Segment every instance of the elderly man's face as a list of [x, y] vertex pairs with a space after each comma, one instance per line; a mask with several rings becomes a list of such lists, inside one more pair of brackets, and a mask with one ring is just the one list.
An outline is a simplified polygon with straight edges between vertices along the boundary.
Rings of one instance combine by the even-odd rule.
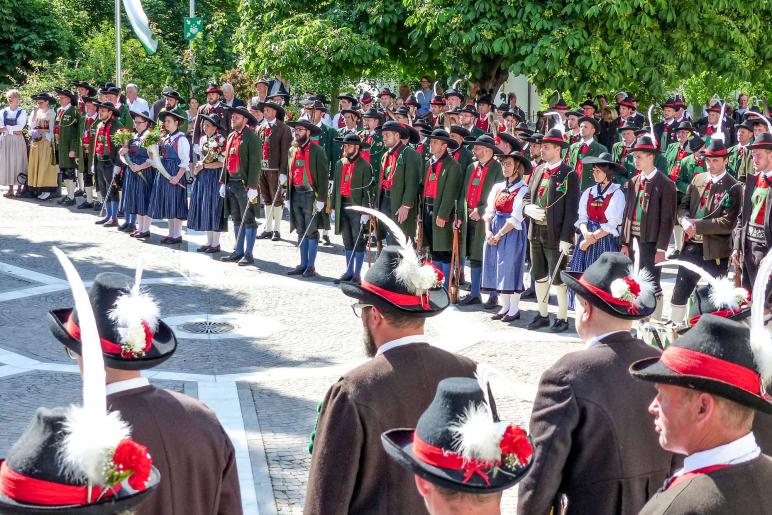
[[654, 430], [659, 436], [660, 447], [668, 451], [683, 454], [687, 452], [689, 437], [695, 419], [694, 415], [696, 394], [692, 391], [682, 387], [664, 384], [656, 384], [657, 394], [648, 408], [649, 413], [654, 416]]

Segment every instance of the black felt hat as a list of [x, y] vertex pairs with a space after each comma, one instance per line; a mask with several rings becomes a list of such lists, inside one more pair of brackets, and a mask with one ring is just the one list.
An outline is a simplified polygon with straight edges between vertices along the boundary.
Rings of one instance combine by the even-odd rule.
[[510, 145], [513, 151], [522, 152], [522, 143], [514, 136], [508, 133], [501, 132], [496, 135], [494, 139], [498, 143], [502, 141]]
[[693, 133], [695, 132], [695, 129], [690, 120], [685, 120], [681, 122], [680, 122], [677, 128], [676, 127], [676, 131], [687, 130]]
[[385, 96], [389, 96], [393, 99], [396, 98], [396, 94], [393, 92], [387, 87], [386, 87], [379, 91], [378, 96], [379, 98]]
[[478, 118], [479, 114], [479, 113], [474, 105], [474, 104], [469, 103], [459, 110], [459, 113], [466, 113], [471, 114]]
[[564, 134], [561, 130], [556, 128], [552, 128], [544, 135], [541, 142], [554, 144], [560, 146], [561, 148], [565, 148], [569, 146], [569, 142], [564, 138]]
[[633, 102], [633, 98], [629, 96], [627, 96], [617, 104], [620, 106], [623, 106], [628, 107], [632, 109], [635, 109], [635, 105]]
[[605, 171], [609, 178], [619, 174], [625, 174], [627, 171], [625, 167], [613, 161], [612, 155], [606, 151], [597, 156], [587, 156], [582, 159], [583, 166], [588, 166], [600, 165]]
[[77, 88], [81, 87], [87, 90], [87, 96], [94, 97], [97, 93], [97, 89], [91, 85], [86, 81], [73, 81], [72, 86]]
[[694, 153], [698, 151], [705, 146], [705, 141], [699, 136], [696, 135], [688, 140], [688, 146], [690, 153]]
[[658, 148], [656, 144], [649, 135], [643, 135], [638, 137], [633, 145], [632, 151], [640, 151], [658, 154], [659, 152]]
[[212, 124], [216, 129], [221, 131], [226, 129], [225, 120], [221, 118], [218, 114], [212, 114], [210, 115], [202, 114], [197, 115], [204, 120]]
[[729, 152], [726, 146], [722, 140], [718, 139], [712, 138], [706, 149], [705, 156], [708, 157], [729, 157]]
[[475, 139], [472, 143], [472, 145], [477, 146], [482, 146], [493, 150], [495, 155], [501, 155], [502, 153], [496, 144], [495, 139], [491, 136], [487, 134], [482, 134]]
[[351, 94], [349, 93], [345, 93], [347, 94], [340, 95], [336, 98], [339, 100], [347, 100], [352, 103], [352, 107], [356, 107], [358, 104], [358, 99]]
[[120, 94], [120, 89], [114, 84], [109, 82], [104, 84], [99, 89], [99, 94], [106, 94], [117, 96]]
[[415, 145], [419, 143], [422, 139], [421, 134], [417, 129], [409, 125], [407, 127], [407, 138], [410, 144]]
[[210, 82], [205, 92], [206, 94], [213, 93], [217, 93], [217, 94], [222, 96], [223, 92], [219, 86], [215, 83], [214, 82]]
[[630, 372], [634, 377], [651, 382], [670, 384], [717, 395], [767, 413], [772, 413], [772, 406], [762, 388], [762, 383], [750, 343], [750, 330], [744, 323], [705, 313], [689, 331], [675, 340], [659, 357], [640, 360], [630, 365]]
[[533, 132], [532, 134], [524, 136], [521, 139], [524, 141], [534, 144], [541, 144], [543, 139], [544, 135], [538, 132]]
[[[155, 125], [155, 121], [150, 115], [148, 111], [138, 111], [130, 110], [130, 115], [132, 119], [140, 118], [146, 121], [151, 127]], [[199, 115], [203, 117], [205, 115]]]
[[420, 105], [414, 95], [409, 95], [407, 99], [405, 100], [404, 105], [410, 107], [420, 107]]
[[55, 87], [54, 90], [57, 94], [61, 95], [66, 96], [73, 102], [77, 100], [78, 94], [69, 90], [61, 88]]
[[168, 116], [171, 116], [177, 119], [181, 124], [186, 122], [187, 118], [186, 114], [180, 111], [176, 107], [170, 110], [164, 109], [158, 114], [158, 119], [163, 123]]
[[[440, 380], [433, 401], [419, 418], [415, 429], [393, 429], [383, 433], [381, 439], [385, 452], [396, 462], [413, 473], [437, 485], [450, 490], [474, 494], [483, 494], [501, 491], [513, 486], [523, 478], [533, 463], [533, 446], [525, 431], [517, 426], [499, 422], [493, 409], [487, 407], [484, 394], [478, 382], [473, 378], [452, 377]], [[498, 442], [491, 443], [502, 453], [491, 460], [474, 459], [459, 452], [459, 434], [453, 429], [462, 423], [472, 412], [480, 424], [488, 423], [492, 426], [506, 426], [506, 430], [490, 431], [490, 438], [496, 438], [495, 433], [502, 434]], [[494, 467], [500, 467], [496, 473]]]
[[515, 126], [514, 131], [522, 132], [524, 134], [528, 136], [534, 135], [534, 131], [530, 129], [528, 125], [525, 121], [521, 121]]
[[283, 121], [286, 112], [284, 108], [280, 105], [274, 102], [270, 101], [265, 101], [267, 102], [263, 102], [263, 108], [268, 107], [275, 110], [277, 114], [278, 119]]
[[355, 109], [344, 109], [340, 110], [340, 115], [350, 114], [354, 115], [357, 119], [361, 117], [359, 110]]
[[98, 99], [94, 98], [90, 96], [85, 96], [80, 98], [85, 103], [91, 103], [95, 105], [98, 104]]
[[460, 136], [465, 139], [470, 137], [471, 136], [471, 132], [467, 129], [459, 125], [452, 125], [450, 128], [450, 133], [454, 133]]
[[703, 315], [709, 314], [726, 318], [737, 321], [746, 319], [751, 315], [750, 298], [746, 298], [736, 306], [736, 309], [720, 308], [715, 305], [713, 290], [710, 285], [705, 285], [697, 288], [690, 300], [688, 318], [687, 320], [689, 328], [695, 325]]
[[581, 107], [591, 107], [597, 111], [597, 107], [593, 100], [594, 99], [588, 98], [581, 104]]
[[618, 318], [635, 320], [649, 316], [654, 310], [656, 306], [653, 283], [633, 274], [633, 262], [627, 257], [615, 252], [605, 252], [583, 272], [561, 271], [561, 280], [578, 295], [603, 311]]
[[[168, 359], [177, 349], [177, 340], [171, 328], [161, 320], [157, 320], [157, 325], [154, 332], [151, 324], [143, 320], [142, 328], [144, 332], [146, 348], [143, 355], [131, 355], [125, 351], [125, 339], [122, 333], [130, 333], [132, 328], [121, 327], [110, 315], [116, 307], [120, 297], [130, 294], [133, 284], [133, 278], [119, 273], [100, 273], [96, 277], [89, 291], [89, 296], [96, 320], [98, 333], [102, 341], [103, 356], [106, 367], [124, 370], [139, 370], [148, 369], [159, 365]], [[48, 317], [50, 331], [59, 341], [77, 354], [81, 354], [81, 343], [78, 312], [71, 308], [51, 310]]]
[[523, 119], [520, 113], [516, 111], [511, 110], [507, 110], [504, 114], [504, 118], [511, 117], [515, 118], [518, 123], [523, 123]]
[[184, 102], [184, 100], [178, 92], [174, 90], [169, 90], [171, 91], [164, 92], [163, 91], [162, 96], [169, 98], [175, 99], [179, 102]]
[[457, 150], [461, 145], [455, 140], [451, 138], [449, 132], [442, 128], [435, 128], [427, 137], [431, 140], [437, 140], [442, 141], [448, 144], [448, 150], [453, 151]]
[[[253, 125], [257, 123], [257, 118], [244, 106], [239, 106], [235, 107], [226, 105], [224, 108], [231, 115], [238, 114], [246, 118], [249, 125]], [[268, 103], [264, 103], [264, 107], [268, 105]], [[277, 115], [278, 118], [278, 112]]]
[[484, 104], [486, 104], [492, 107], [494, 105], [492, 100], [490, 96], [486, 95], [481, 95], [477, 100], [477, 105]]
[[622, 133], [620, 132], [627, 130], [631, 130], [637, 133], [641, 128], [639, 125], [637, 125], [633, 119], [628, 118], [623, 121], [622, 125], [617, 128], [618, 132]]
[[746, 119], [742, 123], [734, 125], [735, 130], [743, 129], [747, 130], [752, 133], [754, 132], [754, 124], [750, 122], [750, 121]]
[[[151, 470], [150, 478], [144, 490], [136, 492], [123, 483], [116, 487], [114, 493], [105, 495], [96, 502], [88, 503], [88, 486], [83, 478], [73, 478], [63, 465], [62, 454], [65, 439], [69, 434], [67, 428], [69, 408], [39, 408], [31, 422], [9, 451], [5, 460], [0, 460], [0, 514], [33, 514], [103, 515], [123, 513], [141, 504], [156, 488], [160, 481], [160, 474], [154, 466]], [[67, 500], [58, 503], [52, 499], [55, 489], [60, 496], [65, 496]], [[92, 499], [96, 501], [98, 489], [92, 486]]]
[[554, 103], [550, 106], [551, 109], [556, 110], [566, 110], [570, 109], [570, 108], [561, 97]]
[[338, 137], [334, 138], [335, 141], [343, 144], [344, 145], [354, 145], [359, 146], [361, 150], [366, 150], [370, 148], [370, 146], [356, 134], [352, 133], [348, 133], [343, 137]]
[[50, 103], [55, 103], [56, 99], [52, 96], [49, 94], [45, 92], [41, 93], [39, 93], [31, 96], [31, 99], [36, 101], [43, 100], [47, 101]]
[[[115, 116], [120, 116], [120, 112], [111, 101], [106, 101], [104, 102], [95, 102], [95, 106], [96, 105], [98, 109], [103, 109], [102, 108], [110, 110]], [[163, 114], [162, 112], [161, 117]]]
[[377, 119], [381, 121], [382, 121], [384, 117], [383, 113], [379, 111], [373, 107], [371, 107], [366, 111], [364, 111], [361, 115], [362, 119], [366, 118]]
[[754, 142], [750, 144], [748, 148], [753, 149], [757, 149], [772, 150], [772, 134], [768, 133], [761, 133], [755, 138]]
[[502, 164], [505, 159], [510, 158], [514, 159], [519, 162], [524, 166], [524, 174], [527, 175], [531, 174], [532, 170], [532, 165], [531, 161], [526, 158], [521, 151], [515, 150], [509, 153], [500, 155], [498, 159]]
[[579, 123], [586, 122], [590, 123], [595, 128], [595, 132], [597, 135], [600, 131], [600, 122], [596, 119], [593, 117], [585, 116], [581, 116], [578, 121]]
[[419, 295], [411, 288], [398, 278], [397, 269], [403, 259], [400, 246], [386, 246], [360, 283], [350, 281], [341, 283], [342, 292], [348, 296], [358, 299], [364, 303], [371, 304], [379, 308], [419, 317], [429, 317], [439, 314], [449, 305], [449, 298], [447, 292], [442, 286], [442, 282], [438, 281], [436, 286]]
[[304, 128], [309, 131], [311, 135], [317, 135], [321, 134], [322, 130], [320, 127], [307, 120], [299, 120], [295, 121], [291, 121], [287, 122], [287, 125], [293, 128], [299, 126]]
[[395, 121], [391, 120], [386, 122], [378, 129], [382, 132], [390, 131], [399, 133], [401, 140], [409, 137], [408, 125]]

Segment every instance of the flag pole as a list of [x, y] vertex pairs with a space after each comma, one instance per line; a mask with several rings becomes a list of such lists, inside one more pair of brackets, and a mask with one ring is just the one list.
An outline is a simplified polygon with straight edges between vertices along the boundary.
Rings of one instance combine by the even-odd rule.
[[121, 9], [120, 4], [121, 0], [115, 0], [115, 23], [116, 45], [115, 57], [116, 59], [116, 79], [115, 83], [118, 88], [121, 88], [121, 23], [120, 19], [121, 15]]
[[[191, 70], [190, 76], [191, 78], [191, 96], [195, 90], [193, 76], [195, 61], [195, 54], [193, 48], [193, 37], [189, 42], [189, 46], [191, 58], [190, 64]], [[195, 0], [189, 0], [189, 16], [191, 19], [195, 17]]]

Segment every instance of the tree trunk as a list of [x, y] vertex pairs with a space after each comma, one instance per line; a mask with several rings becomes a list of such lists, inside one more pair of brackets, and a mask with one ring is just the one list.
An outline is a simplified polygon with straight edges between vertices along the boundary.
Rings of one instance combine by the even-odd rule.
[[473, 81], [472, 97], [476, 97], [479, 92], [485, 91], [491, 98], [495, 105], [503, 101], [495, 96], [501, 87], [506, 81], [508, 77], [508, 71], [501, 68], [502, 57], [497, 57], [491, 60], [490, 64], [487, 68], [488, 71], [482, 76]]

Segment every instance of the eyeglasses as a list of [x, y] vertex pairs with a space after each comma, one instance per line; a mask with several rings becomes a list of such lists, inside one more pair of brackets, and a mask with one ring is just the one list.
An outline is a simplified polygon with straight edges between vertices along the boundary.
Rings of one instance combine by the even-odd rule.
[[70, 360], [76, 360], [78, 359], [78, 355], [73, 350], [68, 347], [64, 346], [64, 348], [65, 352]]
[[351, 305], [352, 310], [357, 318], [361, 318], [362, 314], [365, 308], [371, 308], [374, 306], [370, 304], [360, 303], [355, 303]]

